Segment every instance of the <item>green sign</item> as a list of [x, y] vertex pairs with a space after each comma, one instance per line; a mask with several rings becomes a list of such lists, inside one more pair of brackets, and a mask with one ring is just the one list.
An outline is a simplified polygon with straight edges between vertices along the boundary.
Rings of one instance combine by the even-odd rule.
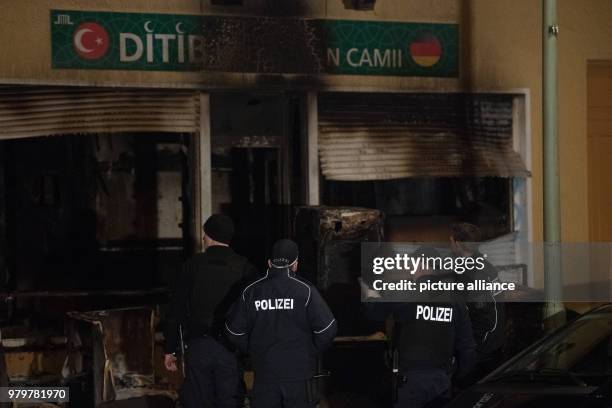
[[458, 25], [447, 24], [402, 23], [326, 20], [321, 22], [325, 54], [325, 70], [329, 73], [340, 74], [417, 76], [456, 77], [458, 73]]
[[51, 26], [52, 67], [60, 69], [156, 70], [161, 71], [210, 71], [273, 74], [287, 73], [302, 74], [340, 74], [406, 76], [458, 77], [458, 25], [444, 24], [299, 19], [256, 17], [202, 16], [51, 10]]

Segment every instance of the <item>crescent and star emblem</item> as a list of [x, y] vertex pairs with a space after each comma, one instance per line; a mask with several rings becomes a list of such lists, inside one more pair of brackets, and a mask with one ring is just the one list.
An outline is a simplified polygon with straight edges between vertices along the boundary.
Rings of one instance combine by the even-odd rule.
[[107, 52], [110, 45], [108, 32], [106, 30], [102, 25], [94, 22], [86, 22], [78, 26], [73, 35], [73, 44], [75, 52], [83, 59], [90, 60], [95, 60], [104, 56]]

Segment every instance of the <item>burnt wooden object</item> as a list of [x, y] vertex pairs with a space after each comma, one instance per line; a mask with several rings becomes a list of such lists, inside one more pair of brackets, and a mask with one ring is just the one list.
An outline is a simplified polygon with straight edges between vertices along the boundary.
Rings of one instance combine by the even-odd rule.
[[361, 244], [365, 242], [380, 242], [383, 238], [384, 217], [381, 211], [374, 209], [351, 207], [310, 206], [297, 208], [295, 220], [296, 239], [300, 250], [300, 274], [317, 286], [330, 306], [339, 323], [339, 335], [367, 335], [377, 330], [379, 326], [367, 321], [359, 312], [361, 303], [359, 286], [357, 279], [361, 273]]
[[[71, 320], [69, 338], [69, 350], [83, 350], [84, 354], [91, 356], [91, 361], [82, 364], [82, 369], [91, 369], [93, 376], [93, 398], [95, 407], [124, 400], [155, 398], [176, 399], [176, 393], [164, 386], [156, 384], [154, 358], [154, 312], [148, 308], [127, 308], [123, 309], [68, 313]], [[72, 370], [80, 365], [69, 362], [68, 366]], [[76, 368], [69, 376], [81, 375]], [[138, 402], [145, 405], [145, 400]], [[75, 357], [70, 353], [70, 359]]]

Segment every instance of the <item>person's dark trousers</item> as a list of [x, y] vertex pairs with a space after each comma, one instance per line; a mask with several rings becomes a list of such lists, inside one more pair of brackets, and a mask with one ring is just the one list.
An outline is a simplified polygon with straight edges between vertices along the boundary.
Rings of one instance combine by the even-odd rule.
[[242, 377], [242, 371], [235, 355], [213, 338], [207, 336], [189, 341], [186, 360], [186, 377], [180, 392], [180, 398], [182, 405], [186, 408], [238, 408], [243, 406], [244, 398]]
[[433, 370], [422, 370], [406, 371], [402, 373], [403, 379], [402, 383], [398, 391], [398, 399], [393, 408], [402, 408], [406, 407], [413, 408], [427, 408], [442, 407], [450, 400], [451, 386], [451, 382], [449, 377], [445, 370], [439, 369]]
[[255, 383], [252, 393], [251, 408], [315, 408], [316, 402], [309, 403], [306, 388], [306, 380], [301, 381], [272, 383]]

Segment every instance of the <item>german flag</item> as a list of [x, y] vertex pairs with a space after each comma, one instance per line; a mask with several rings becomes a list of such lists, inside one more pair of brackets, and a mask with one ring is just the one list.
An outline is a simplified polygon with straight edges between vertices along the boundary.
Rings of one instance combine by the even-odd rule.
[[412, 58], [415, 63], [423, 67], [430, 67], [436, 64], [440, 60], [442, 53], [442, 47], [440, 41], [433, 35], [428, 33], [419, 35], [416, 40], [411, 43], [409, 47]]

